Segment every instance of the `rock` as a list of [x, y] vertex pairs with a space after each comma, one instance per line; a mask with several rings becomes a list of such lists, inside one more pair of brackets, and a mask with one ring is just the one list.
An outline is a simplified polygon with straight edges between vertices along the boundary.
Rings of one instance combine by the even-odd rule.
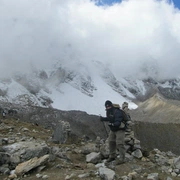
[[115, 176], [115, 172], [112, 170], [105, 167], [100, 167], [99, 170], [100, 177], [104, 180], [114, 180]]
[[174, 167], [178, 169], [180, 169], [180, 156], [176, 158], [175, 158], [173, 162], [174, 163]]
[[37, 179], [38, 178], [40, 178], [44, 175], [40, 174], [36, 174]]
[[69, 180], [74, 178], [75, 176], [76, 175], [72, 173], [71, 175], [67, 175], [65, 178], [65, 180]]
[[168, 176], [166, 180], [171, 180], [173, 179], [169, 177]]
[[136, 172], [132, 172], [128, 174], [128, 177], [131, 179], [136, 179], [138, 175], [138, 173]]
[[140, 149], [136, 149], [136, 150], [132, 152], [132, 155], [137, 158], [139, 159], [143, 157], [142, 153]]
[[10, 174], [10, 169], [7, 167], [5, 167], [1, 166], [0, 168], [0, 172], [4, 174]]
[[25, 173], [43, 164], [47, 163], [48, 159], [49, 159], [49, 155], [45, 155], [39, 158], [36, 157], [20, 164], [15, 168], [15, 174], [20, 175]]
[[99, 152], [99, 148], [97, 147], [95, 143], [91, 142], [89, 142], [83, 146], [81, 150], [83, 154], [87, 154], [86, 155], [92, 152]]
[[4, 164], [6, 164], [10, 163], [10, 155], [8, 153], [4, 152], [0, 152], [0, 166]]
[[152, 174], [148, 174], [147, 180], [158, 180], [159, 178], [158, 177], [158, 173], [150, 173]]
[[43, 174], [42, 179], [48, 179], [50, 177], [48, 175], [44, 175]]
[[12, 158], [11, 158], [14, 164], [15, 162], [19, 163], [18, 157], [19, 159], [20, 157], [20, 162], [22, 162], [30, 159], [36, 157], [40, 157], [44, 155], [49, 153], [50, 152], [50, 148], [43, 142], [38, 142], [34, 140], [30, 141], [25, 141], [15, 143], [10, 145], [4, 146], [1, 148], [9, 154], [12, 154]]
[[2, 141], [2, 145], [7, 145], [9, 141], [9, 139], [7, 138], [3, 138]]
[[109, 154], [109, 148], [108, 139], [107, 139], [104, 144], [101, 144], [100, 149], [100, 151], [104, 158], [108, 158]]
[[86, 156], [86, 162], [96, 164], [99, 162], [100, 162], [101, 158], [101, 155], [99, 151], [99, 153], [93, 152], [87, 155]]
[[13, 153], [10, 157], [10, 161], [11, 167], [15, 168], [17, 164], [19, 164], [21, 161], [20, 157], [18, 155], [14, 154]]
[[9, 179], [11, 179], [9, 180], [17, 178], [17, 175], [16, 174], [13, 174], [9, 175]]
[[82, 174], [78, 175], [78, 177], [83, 179], [84, 178], [88, 177], [89, 175], [89, 173], [84, 173], [86, 174]]
[[70, 135], [70, 133], [71, 131], [69, 122], [61, 121], [59, 121], [56, 125], [56, 127], [54, 131], [52, 136], [52, 140], [54, 143], [58, 143], [63, 144], [67, 142]]

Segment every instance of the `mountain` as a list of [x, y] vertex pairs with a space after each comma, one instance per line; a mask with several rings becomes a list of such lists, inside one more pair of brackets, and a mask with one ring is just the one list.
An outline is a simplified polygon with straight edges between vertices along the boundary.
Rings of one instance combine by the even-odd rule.
[[172, 99], [168, 99], [161, 95], [162, 94], [157, 93], [155, 95], [143, 102], [139, 103], [138, 109], [135, 110], [131, 112], [134, 118], [134, 120], [139, 121], [155, 123], [161, 123], [165, 124], [170, 123], [180, 123], [180, 114], [179, 116], [180, 108], [180, 101], [178, 100]]
[[156, 76], [156, 72], [155, 68], [148, 69], [148, 68], [141, 70], [147, 75], [146, 78], [141, 78], [137, 79], [133, 77], [117, 77], [108, 66], [97, 61], [94, 61], [85, 65], [77, 62], [66, 64], [56, 63], [47, 69], [43, 69], [32, 67], [30, 72], [26, 73], [17, 72], [6, 78], [1, 78], [0, 83], [0, 101], [25, 105], [56, 108], [62, 110], [78, 110], [87, 112], [89, 114], [99, 115], [100, 114], [105, 115], [104, 106], [104, 102], [108, 99], [115, 103], [121, 104], [126, 100], [129, 104], [130, 109], [135, 109], [139, 106], [139, 102], [147, 100], [155, 94], [158, 93], [168, 99], [173, 99], [180, 100], [180, 79], [158, 80], [149, 76], [150, 72], [153, 72]]

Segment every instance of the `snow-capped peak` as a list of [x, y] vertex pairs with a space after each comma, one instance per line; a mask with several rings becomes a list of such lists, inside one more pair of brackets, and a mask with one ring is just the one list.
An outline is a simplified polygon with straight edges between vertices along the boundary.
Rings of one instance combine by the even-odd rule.
[[[78, 110], [87, 112], [88, 114], [105, 115], [104, 102], [107, 100], [111, 100], [112, 102], [121, 105], [125, 101], [129, 103], [129, 108], [134, 110], [138, 106], [134, 103], [136, 99], [140, 100], [145, 99], [153, 93], [153, 91], [158, 90], [165, 94], [164, 90], [170, 86], [170, 81], [158, 82], [152, 79], [141, 80], [128, 77], [118, 79], [112, 71], [107, 66], [100, 62], [94, 61], [90, 61], [92, 62], [85, 65], [80, 63], [62, 65], [57, 63], [56, 66], [41, 70], [39, 69], [34, 69], [32, 73], [26, 74], [17, 74], [5, 80], [5, 79], [0, 80], [0, 100], [2, 101], [26, 105], [31, 105], [56, 108], [62, 110]], [[177, 78], [173, 84], [174, 88], [179, 87], [180, 82]]]

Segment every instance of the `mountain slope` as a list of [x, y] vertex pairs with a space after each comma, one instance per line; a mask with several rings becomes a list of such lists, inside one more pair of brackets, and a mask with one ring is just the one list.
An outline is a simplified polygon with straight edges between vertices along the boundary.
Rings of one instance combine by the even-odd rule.
[[[12, 102], [17, 104], [26, 105], [32, 105], [46, 107], [51, 107], [63, 110], [78, 110], [85, 111], [90, 114], [104, 114], [104, 102], [109, 99], [116, 103], [120, 104], [126, 101], [130, 102], [130, 106], [134, 108], [138, 107], [128, 99], [128, 96], [132, 98], [134, 95], [125, 89], [123, 85], [117, 80], [111, 71], [101, 64], [95, 63], [88, 66], [80, 64], [76, 64], [72, 67], [70, 66], [66, 67], [59, 64], [52, 68], [45, 70], [33, 69], [33, 72], [30, 74], [22, 74], [20, 73], [16, 74], [10, 78], [0, 81], [0, 100], [4, 102]], [[129, 92], [127, 97], [126, 92]], [[75, 68], [78, 66], [78, 69]]]
[[139, 103], [139, 107], [135, 110], [132, 111], [132, 115], [135, 119], [137, 121], [150, 122], [159, 123], [157, 122], [164, 123], [180, 123], [180, 113], [179, 115], [180, 109], [180, 101], [176, 100], [172, 100], [165, 98], [161, 95], [157, 93], [152, 97], [143, 102]]
[[135, 109], [138, 107], [137, 103], [146, 100], [151, 97], [156, 93], [162, 94], [165, 97], [171, 99], [180, 99], [180, 95], [179, 91], [180, 87], [180, 79], [158, 81], [149, 77], [144, 79], [135, 79], [135, 77], [116, 77], [115, 75], [108, 66], [96, 61], [84, 65], [80, 63], [74, 63], [63, 65], [58, 63], [47, 69], [40, 69], [32, 68], [32, 73], [23, 74], [19, 72], [5, 79], [0, 79], [0, 100], [4, 102], [16, 103], [16, 104], [36, 106], [47, 107], [51, 107], [63, 110], [77, 110], [84, 111], [90, 114], [100, 115], [99, 114], [105, 115], [104, 106], [104, 102], [108, 99], [115, 103], [121, 104], [126, 100], [129, 104], [130, 109]]

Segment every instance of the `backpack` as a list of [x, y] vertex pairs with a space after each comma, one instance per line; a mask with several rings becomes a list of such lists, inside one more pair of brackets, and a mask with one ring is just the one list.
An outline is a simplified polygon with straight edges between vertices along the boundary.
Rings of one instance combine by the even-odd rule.
[[119, 104], [113, 104], [113, 106], [115, 109], [119, 109], [122, 113], [123, 117], [123, 120], [119, 128], [122, 129], [127, 129], [128, 123], [126, 123], [130, 120], [128, 116], [125, 111], [121, 109]]

